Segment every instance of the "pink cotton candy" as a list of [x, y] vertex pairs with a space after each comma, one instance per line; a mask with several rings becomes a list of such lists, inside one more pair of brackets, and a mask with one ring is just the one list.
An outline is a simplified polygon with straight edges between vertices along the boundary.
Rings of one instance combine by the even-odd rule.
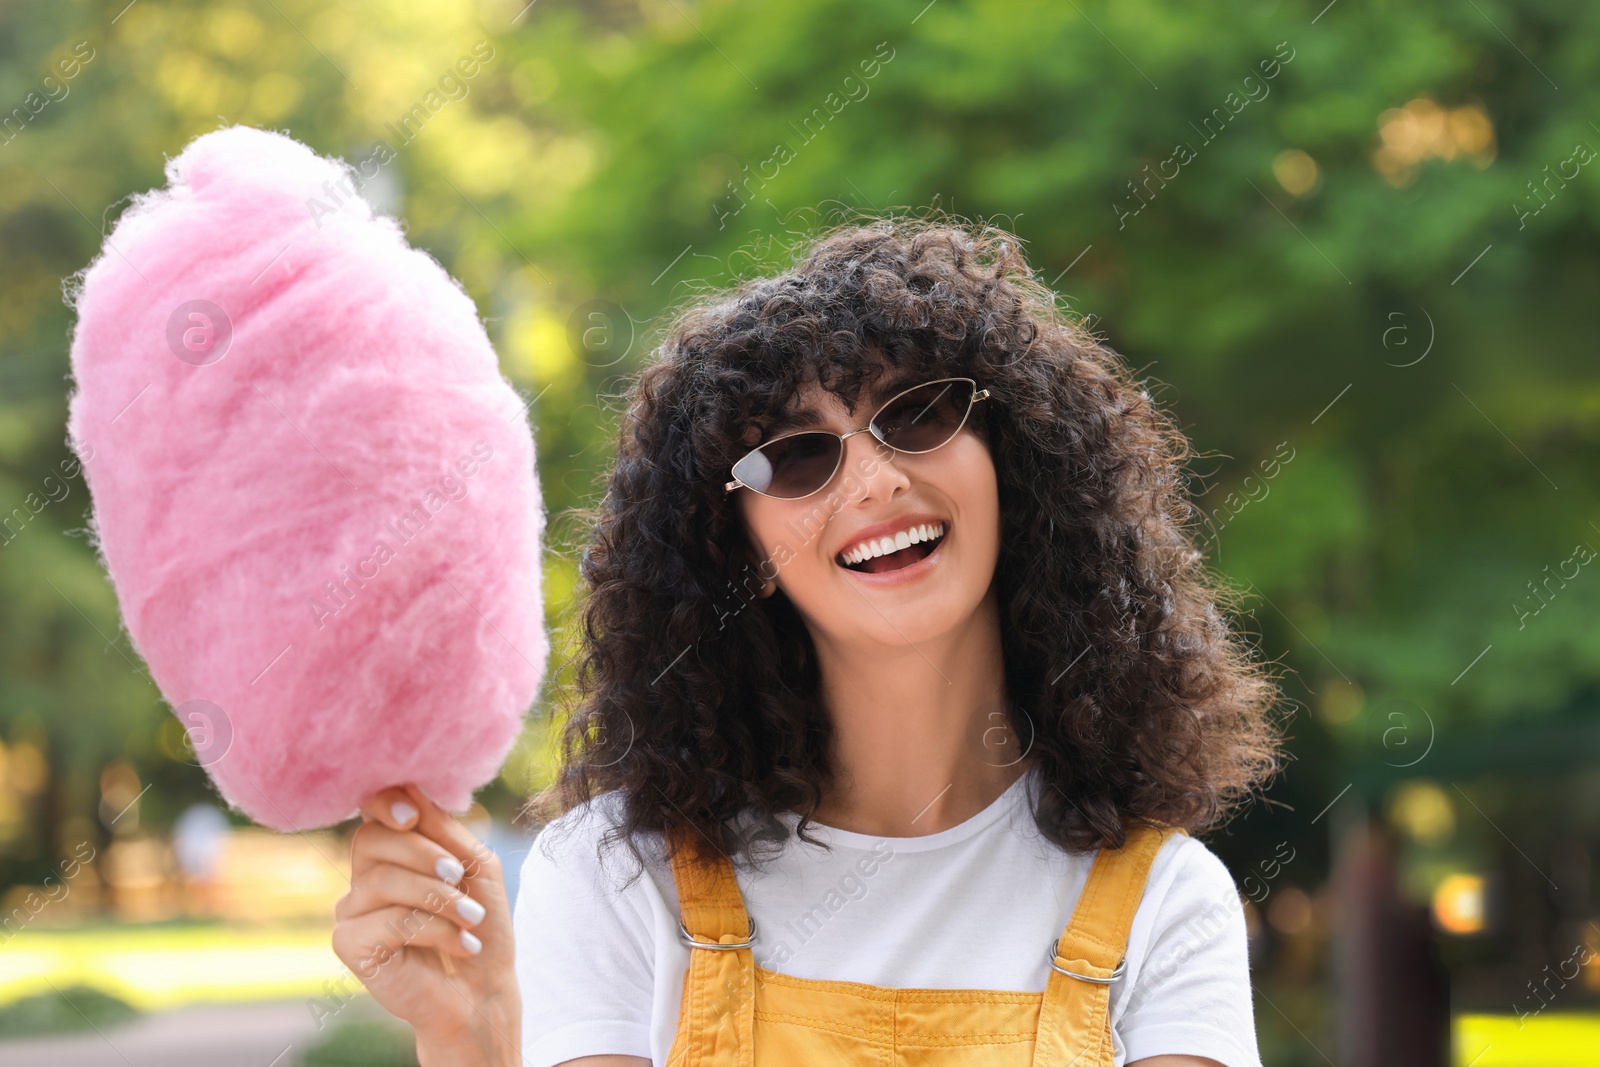
[[460, 812], [498, 772], [538, 691], [548, 652], [541, 602], [540, 542], [545, 522], [525, 404], [504, 377], [471, 299], [433, 257], [410, 247], [395, 220], [374, 213], [355, 191], [359, 175], [282, 134], [237, 126], [201, 135], [165, 167], [169, 187], [138, 196], [117, 222], [100, 255], [66, 290], [78, 317], [72, 338], [69, 434], [93, 500], [92, 532], [131, 638], [225, 801], [261, 824], [286, 831], [335, 825], [378, 789], [413, 780], [447, 809]]

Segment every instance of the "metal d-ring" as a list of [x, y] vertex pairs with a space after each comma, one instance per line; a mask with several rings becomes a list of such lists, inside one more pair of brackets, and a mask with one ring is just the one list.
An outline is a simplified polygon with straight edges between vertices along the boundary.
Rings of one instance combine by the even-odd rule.
[[1059, 937], [1048, 946], [1047, 959], [1052, 969], [1067, 976], [1098, 984], [1109, 984], [1122, 977], [1126, 964], [1126, 955], [1122, 958], [1109, 977], [1101, 977], [1082, 974], [1068, 970], [1059, 966], [1055, 961], [1059, 954]]
[[748, 921], [750, 932], [747, 940], [735, 943], [716, 943], [696, 939], [689, 933], [680, 918], [679, 926], [680, 941], [689, 947], [716, 950], [736, 950], [752, 947], [756, 936], [756, 923], [751, 917]]

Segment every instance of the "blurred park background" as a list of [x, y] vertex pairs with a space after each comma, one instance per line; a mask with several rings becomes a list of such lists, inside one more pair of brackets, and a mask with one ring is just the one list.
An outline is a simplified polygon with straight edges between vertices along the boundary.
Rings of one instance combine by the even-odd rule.
[[[465, 283], [533, 416], [552, 537], [545, 577], [559, 663], [584, 530], [571, 511], [598, 499], [621, 380], [645, 358], [661, 314], [691, 295], [783, 263], [789, 243], [854, 213], [950, 211], [1016, 232], [1041, 276], [1152, 385], [1200, 451], [1192, 480], [1208, 559], [1251, 605], [1238, 622], [1283, 669], [1293, 761], [1265, 798], [1206, 841], [1232, 868], [1249, 915], [1259, 1040], [1266, 1065], [1559, 1065], [1600, 1063], [1600, 626], [1600, 375], [1596, 374], [1600, 281], [1600, 7], [1496, 0], [1241, 3], [814, 0], [440, 0], [0, 3], [0, 1063], [411, 1063], [327, 945], [351, 829], [281, 836], [226, 813], [122, 629], [112, 589], [84, 536], [90, 501], [65, 437], [69, 319], [61, 280], [89, 263], [129, 196], [164, 184], [163, 164], [197, 134], [233, 122], [278, 129], [358, 167], [364, 195]], [[552, 773], [548, 697], [471, 821], [515, 870], [533, 832], [513, 816]]]

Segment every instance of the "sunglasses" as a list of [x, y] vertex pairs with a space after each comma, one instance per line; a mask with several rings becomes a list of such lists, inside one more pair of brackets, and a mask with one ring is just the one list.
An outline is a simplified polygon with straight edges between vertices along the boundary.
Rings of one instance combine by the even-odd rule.
[[831, 431], [807, 430], [783, 435], [754, 448], [730, 468], [734, 478], [725, 485], [726, 493], [741, 486], [775, 499], [798, 499], [814, 494], [828, 485], [842, 462], [846, 437], [869, 431], [880, 442], [902, 453], [927, 453], [949, 442], [962, 429], [975, 403], [990, 396], [970, 378], [956, 377], [932, 381], [907, 389], [888, 399], [865, 425], [842, 434]]

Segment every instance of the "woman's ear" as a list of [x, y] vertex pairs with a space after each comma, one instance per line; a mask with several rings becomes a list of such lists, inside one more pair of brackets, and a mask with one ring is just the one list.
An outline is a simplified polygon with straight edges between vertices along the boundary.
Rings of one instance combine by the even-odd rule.
[[768, 577], [765, 572], [770, 569], [776, 571], [770, 560], [763, 558], [760, 553], [749, 547], [747, 541], [746, 556], [746, 568], [760, 580], [760, 585], [756, 593], [757, 598], [764, 599], [770, 597], [778, 588], [774, 577]]
[[764, 556], [755, 544], [747, 522], [741, 513], [740, 517], [743, 533], [739, 557], [743, 565], [742, 573], [753, 574], [761, 581], [755, 594], [757, 598], [764, 599], [773, 595], [777, 587], [775, 579], [767, 577], [765, 571], [769, 569], [776, 570], [768, 558]]

